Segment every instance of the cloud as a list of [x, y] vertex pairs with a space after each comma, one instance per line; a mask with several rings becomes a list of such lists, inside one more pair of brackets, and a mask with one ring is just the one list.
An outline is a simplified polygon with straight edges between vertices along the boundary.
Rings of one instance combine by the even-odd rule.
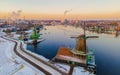
[[68, 10], [66, 10], [64, 11], [64, 15], [65, 15], [72, 11], [72, 9]]
[[22, 10], [18, 10], [17, 12], [13, 11], [12, 11], [11, 15], [10, 15], [12, 19], [17, 19], [21, 16]]

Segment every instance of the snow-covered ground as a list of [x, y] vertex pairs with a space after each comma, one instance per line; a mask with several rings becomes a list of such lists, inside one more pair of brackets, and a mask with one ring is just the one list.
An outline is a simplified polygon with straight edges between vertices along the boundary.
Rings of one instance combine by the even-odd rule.
[[[74, 67], [73, 74], [71, 75], [95, 75], [85, 70], [83, 67], [77, 66], [78, 67]], [[69, 72], [70, 68], [70, 66], [66, 64], [56, 63], [54, 65], [61, 70], [67, 73]]]
[[11, 38], [19, 39], [20, 35], [18, 34], [12, 33], [14, 36]]
[[3, 39], [1, 37], [0, 40], [0, 61], [1, 59], [0, 64], [0, 75], [45, 75], [45, 74], [34, 67], [32, 66], [28, 63], [16, 55], [15, 54], [13, 51], [14, 45], [14, 43]]

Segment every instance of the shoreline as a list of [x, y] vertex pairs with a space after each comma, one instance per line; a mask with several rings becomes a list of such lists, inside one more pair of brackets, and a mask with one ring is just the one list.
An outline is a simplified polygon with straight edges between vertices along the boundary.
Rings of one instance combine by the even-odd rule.
[[[56, 74], [61, 75], [62, 74], [62, 75], [67, 75], [66, 74], [58, 69], [55, 66], [51, 65], [50, 63], [46, 62], [43, 60], [42, 59], [38, 58], [33, 55], [31, 53], [25, 51], [25, 50], [21, 49], [22, 51], [24, 51], [22, 52], [22, 55], [19, 55], [21, 57], [22, 56], [23, 59], [32, 64], [31, 65], [34, 65], [36, 68], [38, 68], [39, 70], [42, 70], [42, 72], [49, 74], [47, 72], [49, 72], [53, 74], [55, 72]], [[20, 43], [20, 49], [22, 47], [22, 43]], [[30, 60], [35, 60], [34, 63], [32, 63], [33, 61]], [[28, 53], [28, 55], [25, 54], [25, 53]], [[42, 67], [46, 65], [46, 67]], [[25, 52], [24, 54], [23, 52]], [[23, 57], [22, 55], [24, 55]], [[40, 63], [41, 61], [42, 63]], [[43, 65], [42, 63], [44, 63]], [[46, 67], [48, 67], [47, 69]], [[51, 69], [49, 69], [51, 67]], [[20, 50], [17, 50], [20, 51]], [[25, 55], [25, 58], [24, 58]], [[32, 57], [34, 57], [32, 58]], [[28, 58], [30, 58], [28, 59]], [[38, 60], [40, 60], [38, 61]], [[40, 67], [41, 66], [41, 68]], [[9, 40], [9, 39], [8, 39]], [[12, 41], [12, 40], [11, 41]], [[15, 40], [14, 40], [15, 41]], [[29, 56], [30, 55], [30, 56]], [[37, 60], [37, 61], [36, 60]], [[40, 62], [39, 61], [40, 61]], [[39, 62], [39, 63], [38, 63]], [[40, 64], [39, 64], [40, 63]], [[40, 65], [41, 64], [41, 65]], [[46, 71], [45, 71], [46, 70]], [[53, 72], [53, 73], [52, 72]]]
[[[7, 50], [5, 47], [3, 52], [5, 52], [6, 53], [1, 55], [7, 58], [3, 59], [5, 58], [2, 59], [7, 61], [6, 62], [4, 61], [0, 61], [5, 63], [4, 64], [3, 66], [2, 64], [0, 67], [1, 70], [0, 72], [2, 75], [6, 74], [4, 75], [9, 75], [8, 71], [10, 71], [11, 74], [13, 72], [14, 73], [14, 75], [20, 75], [20, 73], [26, 72], [26, 74], [32, 75], [36, 74], [41, 75], [45, 75], [43, 73], [39, 71], [34, 67], [32, 66], [28, 63], [16, 55], [13, 51], [13, 49], [14, 43], [10, 42], [6, 40], [5, 41], [4, 43], [7, 47]], [[25, 67], [19, 70], [20, 67], [21, 67], [21, 65], [22, 65]], [[4, 65], [7, 64], [9, 65], [7, 67], [5, 66]], [[15, 65], [11, 65], [11, 66], [10, 68], [10, 63], [13, 64]], [[6, 70], [4, 71], [2, 71], [5, 67]], [[0, 38], [0, 40], [4, 40], [5, 39]], [[15, 70], [14, 70], [15, 69], [13, 68], [19, 68]], [[12, 72], [10, 69], [14, 69], [13, 70]], [[1, 47], [1, 52], [3, 50]], [[15, 72], [15, 74], [14, 71], [15, 71], [19, 71], [17, 72]], [[18, 66], [16, 65], [20, 65], [20, 66], [16, 67]], [[1, 44], [0, 46], [2, 46]], [[23, 75], [25, 75], [24, 73]]]
[[[62, 64], [62, 63], [54, 63], [53, 65], [54, 65], [61, 70], [66, 72], [65, 70], [68, 69], [67, 72], [69, 71], [69, 67], [67, 67], [67, 64]], [[80, 73], [82, 74], [82, 70], [85, 70], [82, 67], [78, 66], [78, 68], [76, 66], [75, 69], [72, 75], [78, 75], [79, 73], [78, 73], [79, 72], [78, 69], [80, 69], [81, 72]], [[36, 54], [30, 51], [29, 51], [25, 48], [26, 47], [25, 44], [22, 45], [24, 47], [25, 51], [29, 52], [29, 53], [31, 53], [32, 55], [35, 55], [36, 57], [41, 58], [41, 55]], [[42, 56], [43, 58], [42, 60], [44, 60], [44, 56]], [[89, 72], [86, 71], [86, 73], [88, 73], [89, 74]], [[46, 61], [50, 61], [45, 59]], [[62, 65], [62, 69], [60, 65]], [[57, 65], [57, 64], [59, 64]], [[31, 65], [31, 64], [30, 64]], [[66, 65], [66, 66], [65, 65]], [[68, 65], [69, 66], [69, 65]], [[76, 68], [77, 68], [77, 69]], [[65, 70], [64, 69], [65, 69]]]

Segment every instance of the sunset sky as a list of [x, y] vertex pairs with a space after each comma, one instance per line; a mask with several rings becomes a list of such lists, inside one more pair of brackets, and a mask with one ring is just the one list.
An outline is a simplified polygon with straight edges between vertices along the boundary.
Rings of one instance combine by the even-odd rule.
[[[13, 11], [17, 12], [19, 10], [23, 11], [21, 13], [21, 17], [22, 19], [25, 15], [25, 18], [40, 19], [61, 19], [65, 18], [76, 19], [105, 19], [112, 18], [110, 19], [118, 18], [116, 19], [120, 18], [120, 0], [1, 0], [0, 5], [0, 18], [4, 18], [9, 16], [12, 12]], [[64, 12], [67, 10], [72, 10], [69, 12], [64, 16]]]

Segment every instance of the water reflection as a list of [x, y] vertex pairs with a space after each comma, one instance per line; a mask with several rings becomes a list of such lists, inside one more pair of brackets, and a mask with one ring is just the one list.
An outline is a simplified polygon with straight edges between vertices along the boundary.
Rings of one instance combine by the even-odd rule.
[[[120, 75], [120, 64], [119, 66], [120, 62], [119, 58], [120, 56], [120, 43], [119, 45], [120, 41], [120, 36], [118, 35], [119, 33], [117, 35], [113, 34], [107, 34], [101, 33], [101, 34], [99, 33], [86, 31], [88, 37], [89, 36], [99, 36], [99, 38], [95, 39], [87, 39], [87, 44], [88, 48], [93, 49], [94, 49], [95, 57], [97, 68], [97, 75]], [[37, 51], [35, 51], [34, 46], [30, 45], [27, 46], [27, 50], [28, 49], [31, 51], [44, 56], [47, 58], [52, 59], [56, 54], [58, 50], [61, 46], [67, 47], [72, 49], [73, 48], [75, 47], [76, 43], [76, 39], [69, 38], [74, 35], [78, 35], [83, 34], [83, 30], [81, 28], [77, 28], [70, 26], [65, 26], [67, 27], [61, 26], [45, 26], [46, 30], [42, 30], [41, 33], [44, 35], [41, 35], [41, 38], [47, 39], [43, 42], [40, 42], [37, 47]]]

